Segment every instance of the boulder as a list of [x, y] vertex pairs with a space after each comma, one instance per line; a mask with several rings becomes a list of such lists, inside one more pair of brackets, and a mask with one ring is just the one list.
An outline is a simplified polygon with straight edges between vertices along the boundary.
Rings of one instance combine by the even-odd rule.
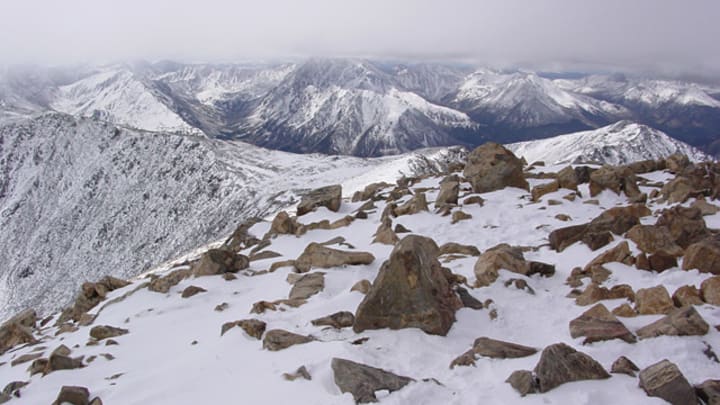
[[680, 173], [691, 164], [687, 155], [679, 153], [675, 153], [665, 158], [665, 165], [667, 170], [672, 173]]
[[221, 330], [221, 336], [225, 334], [229, 330], [235, 327], [240, 327], [245, 333], [254, 338], [260, 340], [262, 336], [266, 329], [266, 323], [260, 320], [256, 319], [245, 319], [237, 321], [229, 322], [222, 325]]
[[720, 276], [714, 276], [705, 280], [701, 284], [700, 291], [702, 300], [707, 303], [713, 305], [720, 306]]
[[676, 365], [667, 360], [663, 360], [640, 371], [639, 378], [639, 386], [651, 397], [658, 397], [674, 405], [696, 405], [698, 402], [694, 389], [683, 375]]
[[667, 202], [672, 203], [683, 203], [696, 191], [692, 182], [688, 179], [684, 177], [676, 177], [676, 178], [668, 182], [661, 188], [660, 193]]
[[272, 222], [269, 234], [274, 235], [295, 235], [301, 226], [295, 218], [291, 217], [288, 213], [284, 211], [280, 211], [275, 217]]
[[330, 326], [334, 328], [339, 329], [353, 326], [355, 318], [351, 312], [345, 311], [341, 311], [330, 315], [313, 320], [310, 322], [315, 326]]
[[597, 304], [570, 322], [570, 333], [573, 338], [585, 337], [584, 344], [607, 340], [620, 339], [629, 343], [634, 343], [636, 340], [635, 336], [602, 304]]
[[602, 232], [586, 232], [583, 236], [581, 240], [586, 245], [593, 251], [595, 251], [611, 243], [614, 239], [612, 233], [608, 231]]
[[612, 310], [612, 313], [617, 316], [622, 317], [636, 317], [637, 313], [631, 305], [627, 303], [623, 303], [617, 307]]
[[161, 293], [168, 293], [170, 288], [176, 285], [186, 278], [190, 277], [191, 273], [191, 269], [178, 269], [172, 271], [168, 274], [164, 276], [160, 277], [151, 274], [151, 280], [147, 288], [151, 291]]
[[651, 338], [659, 336], [682, 336], [705, 335], [709, 330], [709, 325], [692, 306], [691, 306], [676, 309], [664, 317], [638, 330], [636, 335], [641, 339]]
[[720, 212], [720, 207], [717, 206], [708, 202], [704, 199], [698, 199], [692, 203], [690, 207], [694, 208], [699, 210], [702, 216], [706, 216], [713, 215]]
[[372, 367], [341, 358], [333, 358], [331, 362], [331, 367], [333, 371], [335, 383], [342, 393], [351, 393], [356, 403], [361, 403], [378, 402], [374, 392], [381, 390], [387, 390], [391, 392], [399, 390], [414, 380], [408, 377], [400, 376], [378, 368]]
[[529, 394], [538, 392], [539, 389], [538, 384], [532, 372], [528, 370], [515, 370], [505, 381], [510, 384], [523, 397]]
[[384, 220], [378, 228], [374, 236], [373, 243], [379, 243], [389, 245], [394, 245], [400, 240], [396, 234], [392, 229], [392, 222], [388, 219]]
[[53, 353], [50, 356], [44, 370], [43, 369], [43, 374], [48, 374], [51, 372], [61, 370], [68, 370], [82, 368], [84, 367], [82, 357], [76, 358], [72, 358], [66, 355]]
[[672, 297], [674, 305], [679, 308], [680, 307], [695, 305], [703, 305], [703, 299], [702, 301], [700, 290], [694, 286], [689, 285], [685, 285], [680, 287], [674, 292]]
[[686, 249], [682, 267], [685, 270], [697, 269], [701, 272], [707, 273], [711, 273], [716, 275], [720, 275], [720, 241], [713, 239], [706, 239], [699, 242], [692, 244]]
[[472, 351], [479, 356], [502, 359], [511, 358], [520, 358], [530, 356], [538, 352], [536, 348], [521, 345], [513, 343], [493, 339], [486, 337], [480, 337], [475, 340], [473, 346]]
[[662, 226], [644, 225], [636, 225], [627, 232], [626, 237], [636, 243], [639, 249], [648, 254], [652, 254], [660, 252], [673, 256], [679, 256], [683, 255], [683, 250], [680, 246], [676, 244], [668, 228]]
[[303, 197], [297, 208], [297, 215], [300, 216], [312, 211], [318, 207], [323, 206], [332, 211], [337, 212], [341, 206], [342, 189], [340, 185], [332, 185], [313, 190], [311, 191]]
[[669, 209], [664, 210], [656, 222], [656, 225], [666, 227], [670, 233], [675, 242], [683, 248], [686, 248], [692, 244], [700, 241], [706, 238], [709, 233], [704, 220], [699, 209], [695, 208], [687, 208], [680, 205], [676, 205]]
[[538, 390], [543, 393], [568, 382], [584, 380], [606, 379], [610, 377], [606, 370], [595, 360], [586, 354], [578, 351], [563, 343], [559, 343], [548, 346], [544, 349], [540, 359], [534, 370], [538, 381]]
[[128, 329], [124, 329], [106, 325], [100, 325], [93, 327], [90, 331], [90, 336], [95, 339], [98, 340], [120, 336], [129, 333]]
[[468, 308], [479, 310], [484, 308], [484, 304], [471, 295], [468, 290], [464, 288], [459, 286], [455, 286], [455, 290], [459, 297], [462, 303], [463, 307]]
[[256, 224], [262, 221], [262, 219], [256, 217], [254, 218], [250, 218], [238, 226], [228, 239], [224, 242], [223, 246], [224, 248], [233, 252], [238, 252], [242, 250], [258, 244], [261, 241], [256, 237], [250, 234], [249, 235], [249, 230]]
[[87, 388], [79, 386], [63, 386], [60, 391], [53, 405], [62, 405], [68, 403], [75, 405], [89, 405], [89, 391]]
[[523, 163], [510, 151], [501, 145], [494, 143], [487, 143], [476, 148], [468, 155], [466, 165], [463, 173], [465, 178], [471, 183], [474, 192], [479, 193], [489, 192], [509, 187], [516, 187], [528, 190], [529, 185], [524, 176], [523, 171]]
[[582, 224], [580, 225], [574, 225], [553, 230], [549, 235], [549, 241], [551, 248], [561, 253], [566, 248], [578, 241], [581, 241], [586, 232], [589, 224]]
[[694, 387], [697, 395], [705, 404], [710, 405], [720, 405], [720, 380], [707, 380], [702, 383]]
[[464, 245], [452, 242], [447, 243], [439, 247], [440, 251], [440, 255], [449, 254], [459, 254], [471, 256], [480, 256], [480, 251], [475, 246], [469, 245]]
[[451, 223], [454, 224], [461, 221], [471, 219], [473, 215], [471, 215], [459, 210], [452, 212], [452, 218]]
[[384, 182], [379, 182], [377, 183], [372, 183], [366, 186], [362, 191], [358, 191], [354, 193], [352, 198], [352, 202], [356, 202], [370, 200], [374, 199], [377, 193], [382, 189], [391, 187], [392, 185], [388, 183]]
[[345, 251], [329, 248], [318, 243], [312, 242], [305, 249], [295, 262], [295, 267], [298, 272], [306, 272], [313, 268], [329, 268], [350, 265], [365, 265], [370, 264], [376, 259], [371, 253], [365, 252], [357, 252]]
[[34, 337], [31, 328], [23, 324], [28, 322], [16, 317], [13, 317], [0, 326], [0, 354], [2, 354], [14, 347], [21, 344], [33, 344], [38, 342]]
[[612, 248], [604, 252], [599, 255], [586, 265], [584, 269], [588, 271], [596, 266], [600, 266], [607, 263], [616, 262], [623, 263], [629, 265], [633, 264], [634, 258], [632, 255], [627, 241], [623, 241]]
[[318, 293], [323, 290], [325, 286], [324, 279], [324, 273], [320, 272], [314, 272], [312, 273], [305, 274], [292, 282], [293, 286], [289, 294], [289, 299], [306, 299]]
[[661, 314], [666, 314], [674, 309], [673, 301], [664, 286], [659, 285], [649, 288], [639, 289], [635, 294], [635, 302], [637, 312], [642, 315]]
[[531, 193], [531, 197], [532, 201], [539, 201], [541, 197], [545, 195], [559, 190], [560, 186], [559, 182], [556, 180], [549, 183], [541, 184], [536, 186], [532, 188]]
[[189, 298], [199, 293], [205, 292], [208, 291], [204, 289], [204, 288], [192, 285], [187, 287], [183, 290], [183, 291], [181, 295], [182, 298]]
[[614, 207], [606, 210], [590, 222], [588, 232], [600, 232], [609, 231], [617, 235], [622, 235], [628, 231], [634, 226], [640, 224], [640, 218], [651, 215], [651, 211], [646, 205], [637, 203], [628, 206]]
[[474, 266], [474, 272], [476, 276], [476, 287], [488, 286], [498, 279], [500, 269], [508, 270], [519, 274], [528, 275], [530, 269], [528, 262], [525, 261], [522, 251], [507, 244], [501, 244], [487, 250], [479, 257]]
[[364, 295], [368, 293], [372, 285], [369, 280], [364, 279], [357, 282], [352, 286], [350, 291], [355, 291], [359, 292]]
[[459, 187], [459, 182], [451, 180], [449, 181], [441, 182], [439, 192], [435, 202], [435, 207], [438, 208], [445, 206], [452, 205], [457, 205], [458, 201]]
[[249, 268], [249, 259], [247, 256], [223, 249], [210, 249], [202, 254], [199, 261], [192, 265], [192, 274], [196, 277], [214, 275], [220, 275], [224, 273], [234, 273]]
[[620, 374], [625, 374], [635, 378], [636, 372], [640, 370], [634, 363], [625, 356], [621, 356], [616, 360], [613, 363], [611, 367], [611, 373]]
[[79, 321], [82, 316], [97, 305], [106, 298], [107, 293], [126, 286], [131, 283], [111, 276], [105, 276], [100, 281], [93, 283], [89, 282], [83, 283], [81, 290], [71, 308], [66, 308], [58, 319], [57, 324], [61, 324], [70, 320]]
[[462, 303], [452, 289], [438, 260], [439, 249], [432, 239], [410, 234], [400, 241], [393, 250], [389, 258], [382, 266], [368, 293], [357, 308], [354, 329], [358, 333], [364, 330], [385, 328], [398, 329], [412, 327], [417, 327], [430, 334], [446, 335], [455, 320], [455, 311], [462, 307]]
[[661, 272], [669, 269], [678, 266], [677, 260], [675, 256], [661, 251], [654, 254], [650, 255], [648, 259], [648, 263], [649, 269], [654, 271]]
[[567, 166], [561, 170], [557, 174], [557, 181], [560, 188], [563, 188], [577, 191], [577, 187], [579, 183], [578, 177], [576, 171], [571, 166]]
[[282, 329], [272, 329], [274, 330], [267, 331], [263, 340], [263, 348], [272, 351], [279, 351], [295, 345], [308, 343], [315, 340], [313, 337], [296, 334]]
[[597, 195], [604, 190], [610, 190], [619, 195], [623, 193], [629, 198], [636, 198], [641, 194], [637, 184], [637, 178], [631, 169], [625, 166], [603, 166], [603, 167], [591, 173], [589, 185], [591, 198]]
[[423, 211], [428, 211], [428, 204], [426, 198], [425, 193], [421, 192], [417, 192], [412, 198], [402, 205], [394, 209], [394, 214], [396, 217], [404, 215], [411, 215], [416, 214]]

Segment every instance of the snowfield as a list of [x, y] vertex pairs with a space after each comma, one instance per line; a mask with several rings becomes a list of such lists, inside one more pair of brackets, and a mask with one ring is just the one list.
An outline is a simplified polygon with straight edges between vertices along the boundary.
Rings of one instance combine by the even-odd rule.
[[[493, 300], [489, 309], [460, 309], [447, 337], [428, 335], [418, 329], [353, 331], [312, 326], [311, 320], [343, 310], [355, 312], [364, 295], [349, 289], [361, 279], [374, 280], [382, 263], [388, 258], [393, 246], [371, 243], [386, 202], [379, 200], [367, 219], [357, 219], [348, 226], [332, 230], [312, 230], [301, 236], [278, 235], [266, 249], [280, 253], [281, 257], [251, 262], [249, 270], [240, 272], [237, 280], [226, 281], [220, 276], [189, 278], [172, 287], [167, 295], [139, 288], [146, 279], [134, 279], [132, 285], [112, 292], [93, 312], [100, 312], [92, 325], [55, 336], [57, 327], [43, 327], [42, 352], [46, 355], [62, 343], [72, 349], [72, 356], [98, 357], [82, 369], [57, 371], [28, 378], [27, 363], [13, 367], [8, 364], [0, 365], [0, 381], [31, 381], [10, 404], [46, 404], [53, 401], [62, 385], [86, 386], [107, 405], [229, 403], [284, 404], [354, 404], [352, 395], [339, 392], [329, 363], [335, 356], [377, 367], [417, 380], [396, 392], [377, 392], [381, 404], [663, 404], [663, 400], [648, 397], [638, 385], [638, 378], [616, 373], [606, 380], [570, 382], [543, 394], [531, 394], [523, 398], [504, 380], [515, 370], [533, 370], [541, 353], [518, 359], [479, 358], [475, 367], [448, 368], [452, 360], [470, 348], [477, 337], [485, 336], [541, 349], [561, 341], [595, 358], [606, 370], [622, 354], [642, 369], [665, 358], [675, 363], [692, 385], [720, 376], [720, 364], [702, 353], [709, 346], [720, 350], [720, 308], [707, 304], [694, 307], [711, 326], [705, 336], [657, 337], [632, 344], [617, 340], [582, 345], [582, 338], [572, 339], [567, 324], [588, 309], [566, 297], [572, 288], [564, 283], [572, 270], [626, 239], [616, 234], [611, 244], [594, 252], [579, 242], [559, 254], [548, 247], [548, 235], [553, 229], [588, 222], [610, 207], [628, 205], [627, 198], [605, 190], [597, 198], [597, 205], [585, 203], [590, 198], [587, 183], [578, 187], [582, 197], [571, 201], [562, 198], [571, 192], [564, 189], [543, 196], [541, 202], [531, 202], [528, 191], [512, 188], [482, 194], [484, 205], [459, 205], [472, 218], [451, 225], [451, 217], [434, 213], [432, 203], [437, 197], [440, 178], [431, 177], [411, 186], [414, 191], [425, 189], [431, 211], [393, 218], [394, 225], [401, 224], [416, 234], [430, 236], [438, 245], [454, 242], [476, 246], [481, 252], [500, 243], [530, 247], [524, 258], [554, 264], [557, 271], [553, 277], [524, 276], [501, 269], [499, 279], [489, 286], [469, 290], [479, 301]], [[372, 252], [376, 259], [372, 264], [310, 270], [325, 272], [325, 288], [304, 305], [251, 315], [254, 302], [286, 298], [292, 286], [286, 280], [294, 268], [282, 267], [273, 272], [252, 276], [279, 261], [297, 258], [309, 243], [327, 241], [339, 236], [346, 241], [335, 249]], [[616, 263], [606, 265], [613, 272], [604, 285], [630, 284], [635, 290], [662, 284], [671, 293], [684, 284], [697, 286], [711, 275], [676, 267], [659, 274]], [[315, 337], [315, 341], [274, 352], [263, 349], [262, 344], [237, 327], [220, 336], [224, 322], [253, 318], [266, 322], [268, 330], [277, 328]], [[354, 214], [363, 203], [345, 200], [337, 213], [322, 207], [297, 219], [303, 223], [338, 219]], [[95, 325], [109, 325], [129, 329], [129, 334], [113, 338], [120, 344], [87, 346], [89, 329]], [[473, 284], [475, 257], [449, 258], [441, 255], [441, 263]], [[618, 318], [633, 332], [663, 316], [641, 315], [634, 318]], [[1, 355], [2, 364], [39, 348], [28, 345]], [[281, 374], [293, 372], [304, 365], [313, 379], [286, 381]], [[189, 298], [180, 298], [181, 291], [192, 284], [208, 290]], [[524, 279], [535, 294], [504, 284], [509, 279]], [[271, 227], [267, 221], [254, 225], [249, 232], [261, 238]], [[668, 172], [654, 172], [643, 176], [656, 182], [673, 178]], [[720, 227], [720, 213], [704, 217], [709, 227]], [[102, 307], [111, 300], [137, 288], [126, 300]], [[620, 299], [601, 301], [610, 309], [628, 301]], [[665, 203], [648, 203], [653, 212], [668, 207]], [[567, 223], [555, 218], [559, 213], [572, 217]], [[469, 183], [461, 183], [461, 197], [468, 192]], [[560, 170], [562, 166], [538, 168], [547, 172]], [[214, 307], [227, 302], [227, 309], [219, 313]], [[531, 187], [547, 180], [530, 179]], [[633, 255], [641, 251], [629, 241]], [[361, 338], [369, 338], [362, 344], [351, 343]], [[101, 356], [110, 352], [112, 361]], [[642, 222], [655, 223], [650, 216]]]

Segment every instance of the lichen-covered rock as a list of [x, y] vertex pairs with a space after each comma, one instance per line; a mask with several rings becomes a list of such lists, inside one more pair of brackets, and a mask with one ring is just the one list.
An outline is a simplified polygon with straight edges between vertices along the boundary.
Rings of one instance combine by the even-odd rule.
[[370, 290], [358, 307], [354, 327], [356, 333], [368, 329], [390, 328], [395, 329], [417, 327], [430, 334], [446, 335], [455, 320], [455, 311], [462, 307], [462, 303], [452, 289], [437, 258], [440, 250], [432, 239], [411, 234], [400, 241], [393, 250], [389, 258], [382, 266]]
[[660, 398], [674, 405], [694, 405], [698, 403], [694, 389], [683, 375], [676, 365], [667, 360], [663, 360], [642, 370], [639, 375], [639, 386], [646, 392], [648, 396]]
[[468, 156], [466, 165], [463, 174], [471, 184], [474, 192], [479, 193], [483, 193], [498, 190], [507, 187], [516, 187], [528, 190], [529, 185], [523, 174], [523, 163], [511, 152], [501, 145], [494, 143], [486, 143], [473, 150]]

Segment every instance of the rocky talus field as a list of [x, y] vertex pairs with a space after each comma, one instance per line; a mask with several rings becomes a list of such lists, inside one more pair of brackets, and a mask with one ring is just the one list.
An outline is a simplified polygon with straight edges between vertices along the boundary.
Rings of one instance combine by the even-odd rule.
[[306, 193], [296, 208], [242, 224], [229, 236], [171, 264], [129, 280], [108, 277], [84, 283], [72, 305], [57, 314], [41, 314], [28, 308], [0, 326], [0, 403], [19, 404], [346, 404], [376, 402], [389, 404], [720, 404], [720, 205], [720, 163], [693, 163], [683, 154], [619, 166], [559, 165], [523, 161], [499, 144], [487, 143], [470, 152], [465, 163], [451, 165], [443, 175], [399, 178], [395, 184], [374, 183], [349, 196], [340, 185], [329, 185]]

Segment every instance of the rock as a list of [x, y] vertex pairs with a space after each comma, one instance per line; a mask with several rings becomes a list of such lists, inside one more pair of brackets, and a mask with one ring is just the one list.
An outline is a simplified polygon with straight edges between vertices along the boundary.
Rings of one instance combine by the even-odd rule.
[[651, 397], [658, 397], [674, 405], [693, 405], [698, 403], [695, 391], [680, 371], [676, 365], [667, 360], [663, 360], [642, 370], [639, 375], [639, 386]]
[[720, 276], [714, 276], [703, 281], [700, 288], [702, 300], [707, 303], [713, 305], [720, 306]]
[[551, 248], [559, 252], [563, 251], [564, 249], [583, 238], [588, 227], [588, 224], [583, 224], [577, 225], [555, 229], [549, 235], [549, 240]]
[[176, 285], [191, 275], [191, 269], [177, 269], [162, 277], [152, 277], [152, 278], [147, 288], [151, 291], [161, 293], [168, 293], [170, 288]]
[[650, 270], [661, 272], [674, 267], [678, 265], [676, 257], [668, 254], [661, 251], [657, 253], [651, 255], [648, 259], [648, 263]]
[[699, 210], [702, 216], [713, 215], [720, 212], [720, 208], [716, 205], [709, 203], [704, 199], [698, 199], [692, 203], [690, 207], [694, 208]]
[[483, 303], [478, 300], [474, 297], [464, 288], [456, 286], [455, 290], [457, 293], [462, 303], [463, 307], [468, 308], [479, 310], [484, 308]]
[[582, 306], [590, 305], [602, 300], [622, 298], [634, 298], [634, 294], [632, 293], [632, 289], [625, 285], [616, 286], [611, 290], [600, 286], [596, 283], [592, 281], [580, 295], [576, 297], [576, 304]]
[[459, 187], [459, 181], [447, 181], [442, 183], [441, 183], [439, 192], [435, 202], [435, 206], [437, 208], [449, 205], [457, 205], [458, 201]]
[[704, 220], [699, 209], [693, 208], [686, 208], [680, 205], [676, 205], [669, 209], [664, 210], [656, 222], [656, 225], [667, 227], [674, 241], [683, 248], [686, 248], [692, 244], [701, 241], [707, 237], [708, 231]]
[[708, 239], [692, 244], [686, 249], [683, 261], [682, 268], [684, 270], [698, 269], [700, 272], [709, 273], [720, 275], [720, 241], [713, 239]]
[[637, 184], [637, 178], [631, 169], [625, 166], [603, 166], [603, 167], [591, 173], [589, 185], [590, 191], [590, 196], [594, 197], [604, 190], [608, 189], [619, 195], [623, 193], [629, 198], [633, 198], [637, 197], [641, 194]]
[[30, 354], [25, 354], [18, 357], [14, 359], [10, 363], [12, 367], [35, 360], [41, 357], [42, 357], [42, 353], [28, 353]]
[[706, 380], [701, 384], [694, 386], [696, 394], [705, 404], [710, 405], [720, 405], [720, 380]]
[[465, 198], [463, 201], [463, 205], [468, 206], [466, 205], [471, 205], [476, 204], [482, 206], [484, 205], [484, 201], [486, 201], [480, 196], [472, 196]]
[[689, 179], [682, 177], [677, 177], [670, 181], [663, 186], [660, 192], [665, 200], [666, 200], [670, 203], [684, 203], [695, 191], [692, 183]]
[[379, 243], [389, 245], [394, 245], [400, 240], [396, 234], [392, 229], [391, 223], [388, 218], [387, 222], [384, 221], [378, 228], [374, 236], [373, 243]]
[[14, 323], [30, 328], [35, 328], [37, 321], [37, 315], [35, 310], [28, 308], [18, 313], [5, 322], [5, 324], [9, 324]]
[[472, 350], [476, 355], [492, 358], [504, 359], [509, 358], [520, 358], [530, 356], [538, 352], [535, 348], [493, 339], [486, 337], [480, 337], [475, 340], [473, 346]]
[[82, 286], [81, 291], [78, 295], [72, 307], [65, 309], [57, 321], [57, 326], [70, 320], [79, 321], [83, 314], [84, 314], [104, 300], [108, 292], [124, 287], [130, 284], [129, 282], [116, 278], [110, 276], [106, 276], [96, 283], [85, 282]]
[[638, 174], [642, 174], [661, 170], [665, 169], [666, 165], [664, 160], [645, 160], [643, 161], [634, 162], [628, 165], [628, 166], [634, 173]]
[[82, 368], [84, 367], [82, 360], [82, 357], [76, 358], [72, 358], [66, 355], [58, 354], [53, 354], [48, 358], [48, 362], [43, 373], [47, 374], [54, 371], [63, 370], [68, 370]]
[[275, 235], [295, 235], [301, 225], [285, 211], [280, 211], [272, 221], [270, 230], [268, 234]]
[[12, 318], [0, 326], [0, 354], [2, 354], [14, 347], [21, 344], [32, 344], [37, 343], [30, 328], [21, 324], [22, 320]]
[[560, 221], [565, 222], [572, 220], [572, 219], [569, 215], [563, 214], [557, 214], [556, 216], [555, 214], [555, 219], [556, 219]]
[[368, 293], [372, 285], [369, 280], [364, 279], [359, 281], [352, 286], [350, 291], [355, 291], [359, 292], [364, 295]]
[[256, 217], [254, 218], [250, 218], [238, 226], [228, 239], [224, 242], [223, 247], [233, 252], [238, 252], [242, 250], [258, 244], [260, 242], [258, 238], [249, 234], [249, 229], [253, 227], [256, 223], [262, 222], [262, 219]]
[[581, 240], [585, 244], [593, 251], [595, 251], [607, 245], [615, 239], [609, 231], [605, 231], [603, 232], [585, 232]]
[[313, 268], [329, 268], [350, 265], [365, 265], [370, 264], [376, 259], [371, 253], [365, 252], [353, 252], [334, 249], [326, 247], [318, 243], [312, 242], [305, 249], [295, 262], [295, 268], [300, 272], [306, 272]]
[[690, 165], [689, 159], [686, 155], [678, 153], [668, 156], [665, 160], [665, 165], [667, 170], [672, 173], [679, 173], [681, 172]]
[[660, 336], [682, 336], [705, 335], [709, 330], [709, 326], [696, 310], [691, 306], [676, 309], [664, 317], [638, 330], [636, 335], [641, 339], [650, 338]]
[[617, 316], [622, 317], [636, 317], [638, 313], [634, 310], [632, 306], [626, 303], [624, 303], [613, 309], [612, 313]]
[[235, 327], [239, 327], [243, 329], [246, 334], [259, 340], [263, 337], [262, 336], [266, 329], [266, 323], [260, 320], [254, 319], [246, 319], [237, 321], [229, 322], [222, 325], [221, 330], [221, 336], [225, 334], [229, 330]]
[[356, 202], [374, 199], [378, 191], [382, 190], [382, 189], [391, 187], [392, 185], [388, 183], [384, 182], [379, 182], [367, 185], [362, 191], [358, 191], [354, 193], [352, 198], [352, 202]]
[[426, 193], [418, 192], [409, 200], [404, 204], [394, 209], [395, 216], [410, 215], [416, 214], [423, 211], [428, 211], [428, 206], [425, 194]]
[[316, 319], [310, 322], [315, 326], [330, 326], [334, 328], [339, 329], [353, 326], [355, 318], [351, 312], [345, 311], [341, 311], [330, 315]]
[[231, 251], [222, 249], [210, 249], [201, 255], [200, 260], [192, 266], [192, 274], [196, 277], [202, 276], [217, 275], [225, 273], [234, 273], [249, 268], [249, 259], [246, 255], [237, 254]]
[[0, 404], [9, 401], [14, 396], [18, 398], [20, 397], [20, 389], [28, 385], [30, 382], [20, 381], [14, 381], [9, 383], [5, 386], [0, 394]]
[[208, 291], [204, 289], [204, 288], [192, 285], [187, 287], [183, 290], [183, 291], [181, 295], [182, 298], [188, 298], [200, 293]]
[[635, 336], [602, 304], [597, 304], [570, 322], [570, 333], [572, 338], [585, 337], [584, 344], [607, 340], [620, 339], [626, 342], [631, 343], [637, 342]]
[[681, 256], [683, 253], [683, 249], [675, 243], [672, 236], [667, 228], [662, 226], [644, 225], [636, 225], [627, 232], [626, 237], [636, 243], [639, 249], [646, 253], [651, 254], [661, 252], [673, 256]]
[[503, 269], [525, 275], [529, 273], [529, 264], [525, 261], [521, 251], [506, 244], [501, 244], [487, 250], [479, 257], [474, 266], [474, 272], [477, 278], [475, 285], [477, 287], [487, 286], [493, 283], [498, 277], [498, 270]]
[[664, 286], [660, 285], [650, 288], [640, 289], [636, 292], [635, 297], [636, 310], [640, 315], [659, 314], [666, 314], [674, 309], [673, 301]]
[[412, 233], [412, 231], [408, 229], [404, 226], [403, 225], [398, 223], [395, 226], [394, 232], [397, 234], [404, 233]]
[[283, 373], [283, 378], [284, 378], [289, 381], [294, 381], [299, 378], [301, 378], [307, 380], [312, 380], [312, 378], [310, 374], [305, 366], [301, 366], [293, 373]]
[[306, 299], [314, 295], [323, 290], [325, 286], [324, 279], [324, 273], [320, 272], [316, 272], [303, 275], [292, 284], [294, 284], [289, 294], [289, 299]]
[[432, 239], [410, 234], [400, 241], [393, 250], [389, 258], [382, 266], [368, 293], [358, 307], [354, 327], [356, 333], [369, 329], [378, 329], [387, 327], [394, 329], [417, 327], [430, 334], [446, 335], [455, 320], [455, 311], [462, 307], [462, 303], [452, 289], [438, 260], [439, 249]]
[[703, 305], [703, 301], [701, 297], [700, 291], [694, 286], [688, 285], [680, 287], [674, 292], [672, 297], [674, 305], [679, 308], [682, 307], [694, 305]]
[[284, 305], [292, 307], [298, 307], [308, 302], [303, 299], [281, 299], [271, 302], [265, 301], [261, 301], [254, 303], [250, 313], [255, 313], [259, 314], [263, 313], [267, 310], [277, 311], [280, 305]]
[[534, 370], [537, 377], [539, 392], [544, 393], [565, 383], [582, 380], [606, 379], [610, 377], [606, 370], [596, 361], [586, 354], [577, 351], [571, 347], [563, 343], [558, 343], [549, 346], [544, 349], [540, 359]]
[[532, 188], [531, 193], [531, 197], [532, 201], [539, 201], [541, 197], [545, 195], [559, 190], [560, 186], [559, 182], [556, 180], [549, 183], [541, 184], [536, 186]]
[[462, 211], [454, 211], [452, 214], [452, 218], [451, 223], [454, 224], [461, 221], [471, 219], [472, 215], [465, 213]]
[[285, 330], [277, 329], [272, 329], [274, 330], [267, 331], [263, 340], [263, 348], [272, 351], [277, 351], [282, 350], [294, 345], [303, 344], [313, 341], [314, 338], [289, 332]]
[[471, 256], [480, 256], [480, 251], [475, 246], [469, 245], [464, 245], [452, 242], [447, 243], [439, 247], [440, 255], [447, 254], [461, 254]]
[[571, 166], [567, 166], [561, 170], [557, 174], [557, 180], [559, 187], [563, 188], [577, 191], [577, 187], [579, 183], [577, 174], [575, 170]]
[[87, 388], [78, 386], [63, 386], [60, 391], [53, 405], [62, 405], [66, 403], [69, 403], [73, 405], [89, 405], [89, 391]]
[[505, 381], [510, 384], [515, 390], [519, 392], [521, 396], [525, 396], [529, 394], [538, 392], [539, 388], [536, 380], [531, 371], [527, 370], [515, 370]]
[[337, 358], [333, 358], [331, 362], [331, 367], [333, 371], [335, 383], [343, 393], [351, 393], [356, 403], [361, 403], [378, 402], [374, 392], [381, 390], [386, 390], [393, 392], [399, 390], [414, 380], [408, 377], [400, 376], [381, 369], [357, 363], [349, 360]]
[[590, 222], [588, 232], [600, 232], [609, 231], [617, 235], [622, 235], [629, 231], [634, 226], [640, 224], [640, 218], [651, 215], [651, 211], [643, 204], [633, 204], [628, 206], [614, 207], [606, 210]]
[[468, 155], [466, 165], [463, 173], [465, 178], [471, 183], [474, 192], [479, 193], [489, 192], [509, 187], [516, 187], [528, 190], [529, 186], [528, 182], [524, 178], [522, 161], [511, 152], [499, 144], [493, 143], [487, 143], [476, 148]]
[[339, 209], [341, 204], [342, 189], [340, 185], [332, 185], [313, 190], [311, 191], [303, 197], [297, 208], [297, 215], [300, 216], [312, 211], [318, 207], [323, 206], [336, 213]]
[[635, 378], [636, 372], [640, 370], [634, 363], [625, 356], [621, 356], [612, 364], [611, 369], [611, 373], [620, 374], [625, 374]]
[[90, 336], [97, 340], [102, 340], [108, 338], [120, 336], [129, 333], [128, 329], [124, 329], [106, 325], [99, 325], [94, 327], [90, 331]]
[[600, 266], [607, 263], [618, 262], [630, 265], [633, 263], [634, 259], [629, 248], [629, 245], [627, 241], [623, 241], [612, 248], [604, 252], [595, 258], [585, 266], [585, 270], [587, 271], [596, 266]]
[[249, 257], [249, 262], [271, 259], [283, 256], [281, 254], [273, 251], [267, 250], [266, 251], [262, 251], [251, 255]]

